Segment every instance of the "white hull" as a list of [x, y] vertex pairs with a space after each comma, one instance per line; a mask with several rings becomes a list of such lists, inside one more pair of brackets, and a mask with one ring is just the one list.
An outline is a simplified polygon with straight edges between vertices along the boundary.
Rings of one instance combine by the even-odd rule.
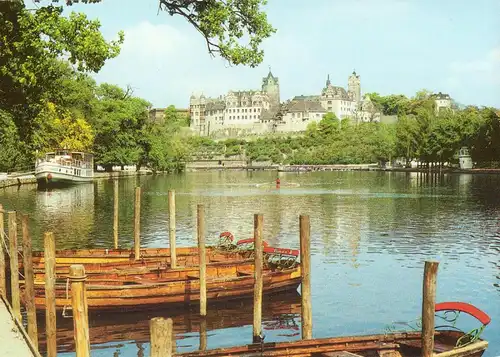
[[35, 174], [36, 178], [39, 183], [47, 184], [66, 183], [81, 183], [92, 182], [94, 177], [92, 169], [84, 169], [75, 167], [71, 167], [48, 163], [42, 163], [35, 168]]

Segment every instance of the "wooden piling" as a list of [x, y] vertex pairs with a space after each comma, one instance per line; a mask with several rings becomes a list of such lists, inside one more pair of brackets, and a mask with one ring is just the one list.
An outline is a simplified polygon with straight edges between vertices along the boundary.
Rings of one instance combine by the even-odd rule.
[[140, 244], [141, 246], [140, 239], [140, 214], [141, 188], [136, 186], [135, 190], [135, 194], [134, 215], [134, 244], [135, 260], [139, 260], [140, 258]]
[[301, 284], [301, 296], [302, 300], [301, 304], [302, 326], [302, 339], [312, 339], [312, 318], [311, 295], [311, 280], [310, 275], [311, 271], [310, 256], [310, 219], [308, 215], [300, 215], [299, 221], [300, 231], [300, 251], [302, 283]]
[[11, 285], [11, 296], [13, 312], [14, 316], [20, 321], [22, 320], [20, 305], [19, 273], [18, 257], [17, 236], [17, 222], [16, 218], [17, 216], [15, 211], [9, 211], [8, 214], [8, 222], [10, 257]]
[[437, 278], [438, 262], [426, 261], [424, 269], [423, 290], [422, 315], [422, 332], [421, 336], [422, 342], [422, 357], [430, 357], [433, 355], [434, 345], [434, 335], [435, 313], [436, 284]]
[[169, 190], [168, 193], [169, 220], [169, 234], [171, 261], [171, 268], [177, 268], [176, 249], [176, 215], [175, 194], [175, 190]]
[[161, 317], [155, 317], [150, 320], [150, 357], [172, 357], [173, 326], [173, 322], [171, 318], [165, 319]]
[[201, 317], [200, 324], [200, 337], [199, 350], [204, 351], [207, 349], [207, 324], [206, 317]]
[[263, 214], [254, 214], [254, 255], [255, 259], [254, 268], [254, 296], [253, 303], [254, 307], [253, 312], [253, 342], [257, 343], [261, 342], [262, 334], [262, 307], [263, 285], [263, 249], [262, 245], [263, 223]]
[[200, 297], [200, 314], [203, 318], [206, 316], [207, 306], [206, 275], [206, 260], [205, 245], [204, 212], [204, 207], [202, 204], [198, 204], [197, 209], [197, 233], [198, 239], [199, 261], [199, 275]]
[[4, 238], [5, 231], [4, 224], [4, 213], [3, 206], [4, 205], [0, 204], [0, 296], [5, 298], [7, 293], [6, 282], [6, 263], [5, 258], [6, 250], [4, 246], [5, 239]]
[[113, 214], [113, 230], [114, 248], [117, 249], [118, 247], [118, 243], [119, 215], [119, 199], [118, 180], [114, 180], [114, 198], [113, 203], [114, 207]]
[[56, 332], [56, 308], [55, 285], [56, 274], [55, 271], [55, 240], [52, 232], [47, 232], [44, 236], [45, 280], [45, 299], [46, 309], [45, 313], [46, 319], [46, 333], [47, 353], [47, 357], [56, 357], [57, 353]]
[[88, 320], [88, 309], [85, 283], [86, 279], [85, 270], [83, 265], [70, 265], [69, 278], [71, 286], [71, 293], [72, 309], [74, 325], [74, 335], [76, 351], [76, 357], [90, 357], [89, 325]]
[[36, 312], [35, 302], [34, 279], [32, 256], [32, 245], [31, 238], [29, 234], [28, 216], [23, 213], [21, 223], [22, 227], [23, 249], [23, 263], [25, 284], [25, 288], [24, 292], [25, 296], [25, 305], [27, 313], [27, 324], [28, 334], [35, 348], [38, 349], [38, 336]]

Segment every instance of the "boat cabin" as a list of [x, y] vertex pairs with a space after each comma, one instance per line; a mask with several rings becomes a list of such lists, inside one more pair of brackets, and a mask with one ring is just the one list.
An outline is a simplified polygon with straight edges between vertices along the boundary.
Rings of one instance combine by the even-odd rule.
[[44, 159], [39, 159], [37, 164], [44, 162], [57, 164], [62, 166], [79, 168], [86, 169], [93, 169], [93, 154], [83, 152], [60, 149], [53, 152], [47, 153]]

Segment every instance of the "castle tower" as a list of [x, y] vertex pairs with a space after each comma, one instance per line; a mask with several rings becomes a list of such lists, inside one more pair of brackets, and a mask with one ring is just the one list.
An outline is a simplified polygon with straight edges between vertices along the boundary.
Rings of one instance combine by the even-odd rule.
[[330, 78], [328, 73], [325, 87], [326, 88], [331, 85], [331, 83]]
[[267, 93], [269, 96], [271, 101], [271, 105], [279, 105], [280, 103], [279, 81], [278, 77], [274, 77], [272, 73], [271, 74], [271, 69], [269, 66], [269, 72], [267, 76], [262, 79], [262, 91]]
[[354, 94], [354, 98], [357, 104], [359, 104], [361, 100], [361, 91], [360, 76], [355, 73], [357, 72], [353, 71], [352, 75], [348, 77], [348, 91], [353, 93]]

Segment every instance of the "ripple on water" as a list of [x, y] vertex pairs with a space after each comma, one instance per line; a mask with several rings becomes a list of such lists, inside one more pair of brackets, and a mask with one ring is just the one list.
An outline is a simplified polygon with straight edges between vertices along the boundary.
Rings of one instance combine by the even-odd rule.
[[[318, 337], [383, 332], [385, 326], [393, 321], [411, 321], [420, 315], [423, 264], [427, 259], [439, 260], [437, 301], [456, 300], [471, 302], [487, 312], [493, 318], [483, 334], [491, 342], [484, 357], [500, 356], [500, 189], [500, 176], [474, 176], [450, 175], [438, 180], [428, 181], [413, 173], [334, 172], [328, 173], [280, 174], [282, 183], [289, 182], [278, 190], [272, 184], [276, 177], [274, 172], [198, 172], [180, 176], [144, 177], [120, 180], [120, 245], [131, 247], [133, 240], [133, 206], [134, 188], [138, 183], [143, 188], [141, 227], [141, 238], [145, 246], [168, 246], [168, 190], [176, 189], [177, 245], [196, 245], [196, 204], [205, 204], [207, 240], [213, 244], [221, 231], [229, 230], [239, 239], [251, 237], [253, 233], [253, 213], [264, 214], [264, 237], [271, 245], [299, 248], [298, 215], [311, 215], [312, 280], [314, 335]], [[16, 209], [30, 213], [35, 248], [40, 249], [43, 231], [54, 230], [58, 248], [112, 246], [112, 224], [113, 186], [111, 182], [101, 181], [89, 186], [49, 192], [19, 189], [0, 191], [0, 201], [9, 209]], [[219, 320], [219, 327], [209, 331], [208, 348], [247, 343], [252, 332], [251, 320], [230, 328]], [[109, 355], [117, 351], [121, 357], [136, 357], [139, 349], [146, 356], [149, 350], [147, 343], [122, 338], [93, 351], [93, 355]], [[295, 327], [283, 326], [278, 330], [266, 329], [266, 341], [297, 340], [296, 329], [301, 320], [295, 317]], [[178, 335], [178, 348], [191, 351], [196, 348], [199, 336], [195, 329]], [[280, 319], [270, 318], [265, 327], [271, 327]]]

